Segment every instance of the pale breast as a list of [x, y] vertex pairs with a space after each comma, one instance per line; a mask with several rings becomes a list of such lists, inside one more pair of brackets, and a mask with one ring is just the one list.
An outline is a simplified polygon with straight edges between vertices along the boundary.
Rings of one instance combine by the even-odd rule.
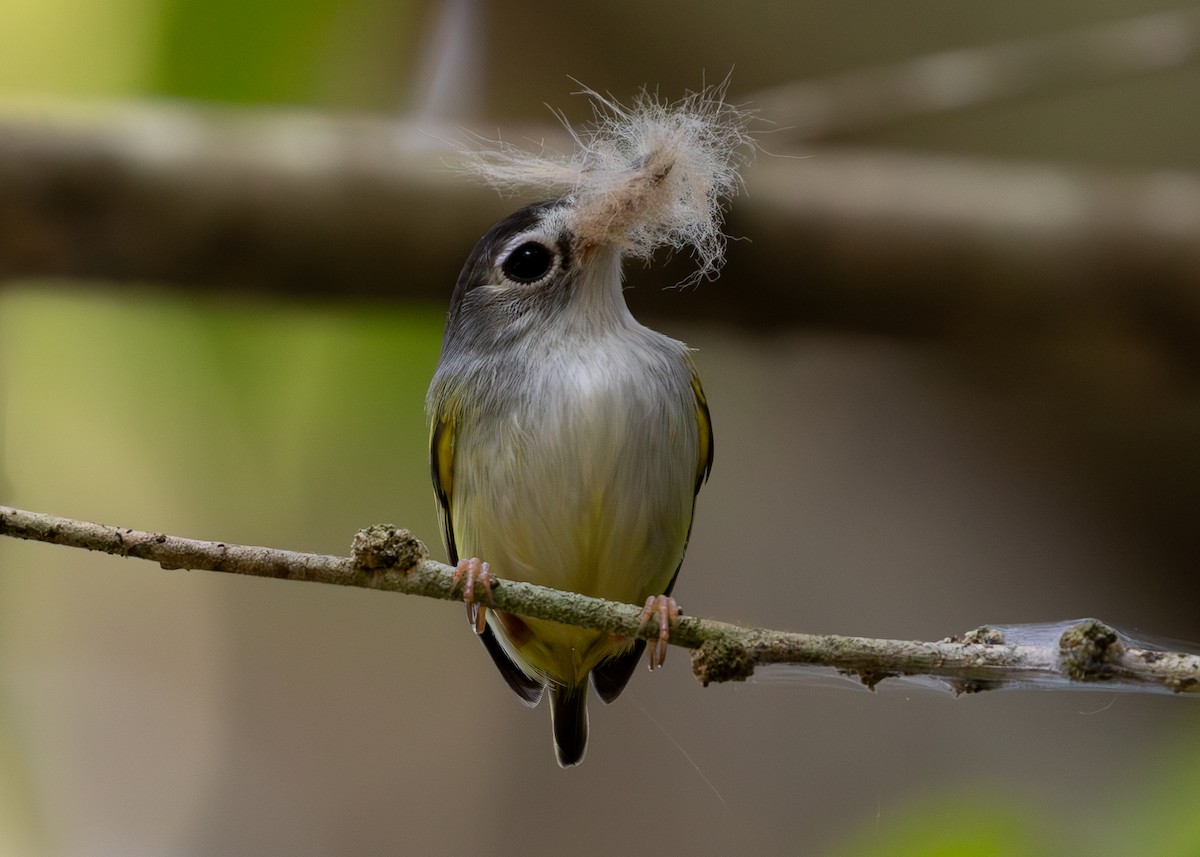
[[689, 362], [681, 345], [661, 337], [670, 349], [657, 342], [620, 343], [619, 349], [557, 354], [521, 380], [501, 411], [480, 424], [460, 426], [455, 457], [454, 521], [462, 555], [486, 557], [498, 575], [624, 601], [638, 601], [664, 590], [682, 558], [692, 513], [699, 440]]

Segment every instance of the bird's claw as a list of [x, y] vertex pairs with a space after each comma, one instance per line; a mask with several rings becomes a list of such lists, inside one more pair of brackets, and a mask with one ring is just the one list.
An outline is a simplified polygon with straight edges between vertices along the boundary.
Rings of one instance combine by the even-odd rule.
[[459, 561], [453, 573], [452, 593], [462, 588], [463, 600], [466, 605], [468, 617], [477, 635], [483, 634], [486, 627], [486, 609], [479, 606], [476, 602], [476, 585], [485, 593], [488, 604], [494, 604], [492, 592], [495, 581], [490, 573], [489, 564], [475, 557]]
[[665, 661], [671, 626], [675, 624], [682, 612], [674, 598], [666, 595], [648, 597], [640, 617], [638, 631], [639, 637], [654, 616], [658, 621], [658, 632], [656, 638], [649, 640], [649, 667], [652, 671], [663, 665]]

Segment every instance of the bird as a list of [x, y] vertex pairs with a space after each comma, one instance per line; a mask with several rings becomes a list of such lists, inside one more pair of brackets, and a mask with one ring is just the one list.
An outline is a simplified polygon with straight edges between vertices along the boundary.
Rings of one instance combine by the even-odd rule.
[[[690, 536], [698, 492], [712, 469], [714, 445], [711, 415], [690, 347], [637, 322], [624, 301], [622, 263], [627, 256], [644, 257], [656, 246], [685, 244], [711, 253], [720, 196], [730, 185], [729, 148], [745, 138], [722, 106], [707, 96], [670, 108], [643, 102], [635, 111], [617, 107], [584, 143], [584, 154], [565, 166], [529, 156], [516, 170], [542, 178], [558, 170], [570, 177], [563, 192], [523, 206], [488, 229], [471, 250], [451, 294], [440, 355], [428, 393], [431, 474], [446, 549], [467, 602], [468, 619], [508, 686], [531, 708], [548, 695], [556, 760], [564, 769], [582, 762], [588, 742], [588, 685], [605, 704], [618, 698], [643, 655], [647, 641], [503, 612], [487, 605], [493, 578], [517, 580], [644, 606], [643, 625], [657, 617], [659, 633], [650, 645], [650, 669], [660, 666], [679, 606], [671, 596]], [[496, 171], [511, 179], [514, 161], [507, 152]]]

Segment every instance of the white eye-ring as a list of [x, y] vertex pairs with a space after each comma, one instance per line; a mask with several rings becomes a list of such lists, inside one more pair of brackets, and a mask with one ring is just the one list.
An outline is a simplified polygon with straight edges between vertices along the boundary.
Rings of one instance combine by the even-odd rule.
[[540, 241], [529, 239], [517, 243], [506, 252], [500, 263], [500, 270], [506, 278], [515, 283], [524, 284], [535, 284], [542, 281], [555, 271], [560, 262], [560, 255], [555, 249]]

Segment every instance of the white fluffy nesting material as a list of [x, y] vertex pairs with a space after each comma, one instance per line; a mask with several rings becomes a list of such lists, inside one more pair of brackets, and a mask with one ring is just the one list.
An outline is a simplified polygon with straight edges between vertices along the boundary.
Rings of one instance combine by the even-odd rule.
[[698, 263], [697, 277], [712, 277], [723, 262], [725, 238], [721, 228], [725, 201], [740, 189], [739, 170], [754, 149], [747, 127], [748, 113], [724, 102], [725, 84], [695, 92], [669, 105], [644, 91], [629, 108], [590, 89], [582, 92], [593, 100], [595, 119], [582, 129], [567, 128], [576, 143], [575, 153], [530, 152], [502, 143], [467, 154], [467, 169], [501, 190], [571, 198], [574, 204], [569, 224], [581, 243], [616, 246], [632, 257], [647, 258], [658, 248], [690, 249]]

